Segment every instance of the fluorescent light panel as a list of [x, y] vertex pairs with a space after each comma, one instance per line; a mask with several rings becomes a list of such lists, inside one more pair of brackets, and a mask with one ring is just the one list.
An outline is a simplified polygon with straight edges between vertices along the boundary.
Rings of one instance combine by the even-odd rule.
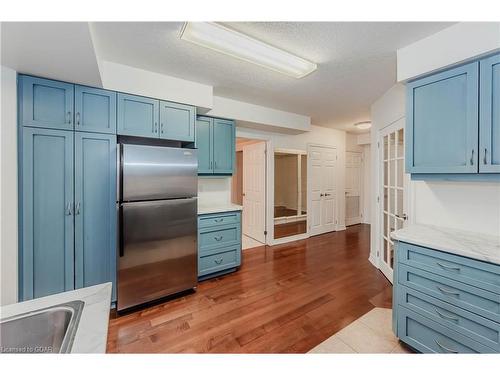
[[317, 64], [311, 62], [287, 52], [215, 23], [205, 22], [186, 22], [181, 32], [181, 39], [188, 41], [193, 43], [255, 64], [297, 78], [302, 78], [317, 69]]

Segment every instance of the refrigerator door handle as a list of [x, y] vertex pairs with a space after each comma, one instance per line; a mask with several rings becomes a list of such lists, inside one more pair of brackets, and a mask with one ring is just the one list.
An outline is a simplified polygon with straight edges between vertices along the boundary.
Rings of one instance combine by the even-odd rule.
[[119, 257], [123, 257], [124, 255], [124, 245], [122, 228], [123, 220], [123, 209], [121, 205], [117, 203], [117, 240]]

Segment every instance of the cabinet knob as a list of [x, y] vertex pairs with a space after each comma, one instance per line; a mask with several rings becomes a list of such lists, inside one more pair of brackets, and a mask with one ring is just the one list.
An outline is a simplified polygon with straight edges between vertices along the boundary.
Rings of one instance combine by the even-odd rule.
[[487, 159], [487, 148], [485, 148], [484, 151], [484, 157], [483, 162], [486, 166], [487, 162], [488, 164]]
[[474, 165], [474, 150], [473, 148], [471, 153], [470, 164], [473, 165]]

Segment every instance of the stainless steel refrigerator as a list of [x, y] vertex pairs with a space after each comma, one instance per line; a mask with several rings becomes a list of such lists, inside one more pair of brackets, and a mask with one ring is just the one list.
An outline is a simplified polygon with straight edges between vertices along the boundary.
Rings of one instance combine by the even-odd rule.
[[119, 229], [117, 309], [122, 310], [179, 292], [194, 288], [197, 284], [197, 150], [166, 147], [126, 144], [119, 144], [118, 163], [119, 168], [118, 181], [119, 190], [117, 206], [118, 210]]

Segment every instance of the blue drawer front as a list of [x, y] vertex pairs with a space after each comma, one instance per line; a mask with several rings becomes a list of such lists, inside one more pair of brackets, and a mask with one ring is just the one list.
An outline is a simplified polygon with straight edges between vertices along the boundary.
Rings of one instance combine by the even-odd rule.
[[495, 353], [495, 350], [438, 323], [406, 308], [400, 306], [398, 309], [398, 335], [400, 339], [409, 345], [423, 353]]
[[398, 282], [403, 285], [432, 296], [495, 321], [500, 323], [500, 295], [496, 294], [446, 278], [440, 276], [414, 267], [410, 267], [400, 263], [398, 266]]
[[414, 311], [447, 327], [472, 338], [477, 341], [498, 351], [500, 350], [500, 324], [467, 311], [420, 292], [401, 286], [398, 287], [398, 303], [402, 306]]
[[198, 264], [198, 275], [201, 276], [240, 266], [241, 262], [241, 247], [238, 245], [222, 249], [219, 253], [199, 257]]
[[203, 228], [228, 224], [239, 224], [241, 221], [241, 212], [237, 211], [227, 212], [221, 213], [200, 215], [198, 218], [198, 227]]
[[398, 243], [398, 256], [399, 262], [411, 266], [417, 267], [422, 269], [448, 278], [484, 289], [500, 294], [500, 266], [488, 263], [454, 255], [426, 248], [405, 243]]
[[236, 245], [241, 243], [241, 235], [240, 228], [239, 224], [234, 225], [230, 224], [229, 225], [219, 226], [200, 229], [198, 237], [199, 245], [200, 252], [204, 252], [223, 247], [231, 245]]

